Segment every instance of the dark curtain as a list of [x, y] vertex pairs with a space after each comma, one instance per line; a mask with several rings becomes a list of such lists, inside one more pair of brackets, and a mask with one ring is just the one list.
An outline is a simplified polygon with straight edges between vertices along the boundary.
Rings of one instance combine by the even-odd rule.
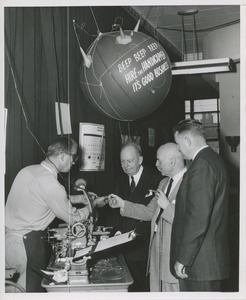
[[[85, 52], [96, 37], [98, 30], [102, 32], [110, 32], [117, 16], [124, 20], [124, 28], [133, 29], [136, 23], [121, 7], [104, 7], [77, 7], [4, 7], [5, 43], [5, 106], [8, 110], [6, 146], [5, 196], [7, 196], [12, 183], [19, 170], [30, 164], [37, 164], [44, 159], [44, 155], [50, 142], [57, 136], [55, 116], [55, 101], [69, 103], [72, 127], [72, 137], [79, 142], [79, 122], [86, 122], [104, 124], [106, 133], [106, 164], [105, 171], [97, 172], [80, 172], [77, 165], [73, 167], [69, 175], [72, 180], [81, 177], [87, 180], [89, 188], [100, 195], [104, 195], [112, 192], [116, 175], [121, 171], [119, 160], [119, 153], [121, 141], [120, 134], [137, 134], [141, 136], [141, 143], [143, 150], [145, 163], [154, 167], [156, 150], [159, 145], [172, 139], [172, 126], [184, 116], [184, 83], [182, 78], [174, 78], [170, 92], [167, 98], [159, 109], [144, 119], [133, 122], [120, 122], [108, 118], [91, 108], [81, 92], [79, 81], [79, 70], [82, 59], [73, 27], [73, 19], [85, 30], [79, 32], [79, 37]], [[148, 127], [156, 129], [156, 147], [148, 147]]]

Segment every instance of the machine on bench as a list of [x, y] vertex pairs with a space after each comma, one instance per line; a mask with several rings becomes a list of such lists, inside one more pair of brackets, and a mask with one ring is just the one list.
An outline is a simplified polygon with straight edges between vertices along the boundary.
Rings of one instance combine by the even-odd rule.
[[[105, 227], [101, 226], [95, 227], [95, 231], [92, 231], [88, 220], [82, 223], [76, 223], [71, 226], [63, 223], [60, 227], [48, 230], [48, 241], [52, 246], [52, 252], [53, 254], [46, 270], [41, 270], [44, 277], [50, 281], [50, 285], [58, 284], [79, 285], [85, 285], [90, 283], [90, 268], [88, 265], [88, 261], [94, 253], [99, 252], [130, 241], [136, 238], [136, 234], [134, 230], [127, 233], [110, 237], [112, 227]], [[115, 274], [115, 278], [119, 277], [122, 272], [120, 264], [117, 264], [117, 258], [111, 258], [110, 260], [97, 262], [94, 274], [97, 277], [98, 271], [102, 265], [104, 274], [111, 272], [111, 274]]]
[[[108, 239], [111, 232], [109, 231], [113, 227], [108, 227], [98, 226], [95, 231], [91, 232], [87, 229], [91, 227], [90, 226], [89, 221], [86, 221], [82, 223], [75, 223], [74, 225], [70, 226], [66, 224], [61, 224], [58, 228], [48, 229], [47, 232], [47, 238], [48, 242], [52, 245], [52, 257], [47, 267], [46, 275], [51, 275], [53, 271], [55, 276], [57, 282], [69, 281], [69, 284], [80, 283], [88, 283], [88, 276], [89, 274], [87, 264], [87, 260], [91, 258], [89, 252], [80, 259], [73, 261], [74, 256], [76, 252], [82, 249], [86, 249], [89, 247], [95, 247], [100, 240]], [[65, 276], [61, 276], [62, 272], [57, 272], [58, 271], [67, 270], [67, 281]], [[63, 272], [64, 275], [66, 272]]]

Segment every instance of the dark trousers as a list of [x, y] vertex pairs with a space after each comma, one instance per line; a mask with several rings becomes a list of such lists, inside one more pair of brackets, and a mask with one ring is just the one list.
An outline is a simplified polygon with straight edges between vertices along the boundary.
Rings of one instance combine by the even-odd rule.
[[203, 281], [185, 280], [179, 279], [180, 292], [181, 291], [186, 291], [209, 292], [220, 292], [221, 290], [221, 280]]
[[23, 239], [25, 247], [27, 258], [26, 281], [26, 292], [45, 292], [45, 289], [41, 285], [42, 280], [42, 276], [33, 270], [33, 267], [39, 270], [46, 268], [46, 254], [45, 256], [46, 251], [45, 247], [46, 247], [46, 231], [32, 231], [24, 236]]
[[138, 261], [127, 261], [127, 264], [132, 277], [134, 281], [132, 285], [130, 285], [128, 291], [131, 292], [149, 292], [150, 290], [149, 276], [146, 276], [146, 262]]

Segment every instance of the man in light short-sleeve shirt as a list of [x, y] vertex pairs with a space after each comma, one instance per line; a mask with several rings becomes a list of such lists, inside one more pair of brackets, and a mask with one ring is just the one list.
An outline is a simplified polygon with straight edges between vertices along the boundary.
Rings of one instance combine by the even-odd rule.
[[38, 292], [43, 291], [41, 285], [42, 277], [35, 273], [32, 269], [33, 266], [39, 269], [46, 267], [45, 262], [45, 230], [56, 217], [71, 225], [76, 222], [86, 220], [89, 214], [89, 210], [86, 206], [80, 209], [73, 207], [71, 203], [84, 203], [83, 195], [75, 195], [68, 197], [65, 188], [61, 185], [57, 179], [57, 174], [61, 172], [69, 172], [74, 162], [74, 157], [76, 156], [78, 145], [72, 138], [60, 137], [49, 146], [46, 158], [41, 164], [28, 166], [22, 169], [17, 175], [13, 183], [7, 199], [5, 210], [5, 259], [6, 267], [15, 268], [19, 274], [18, 283], [29, 292]]

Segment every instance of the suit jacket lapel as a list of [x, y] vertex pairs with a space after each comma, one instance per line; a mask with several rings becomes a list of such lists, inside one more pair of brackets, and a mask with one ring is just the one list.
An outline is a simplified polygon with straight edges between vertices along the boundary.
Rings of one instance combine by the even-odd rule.
[[[168, 197], [169, 201], [172, 202], [175, 198], [176, 200], [177, 193], [182, 181], [183, 177], [177, 182], [177, 183], [174, 188], [171, 192]], [[169, 179], [167, 178], [159, 188], [164, 192], [166, 188], [167, 184], [168, 186]], [[159, 214], [160, 209], [157, 203], [158, 211]]]
[[[144, 167], [138, 183], [132, 193], [130, 193], [130, 200], [133, 194], [134, 196], [134, 192], [135, 194], [138, 190], [142, 190], [148, 183], [147, 179], [148, 177], [146, 175], [146, 170]], [[129, 183], [128, 181], [128, 185], [129, 187]]]
[[172, 200], [176, 199], [176, 196], [179, 188], [183, 179], [183, 176], [177, 183], [174, 188], [170, 194], [168, 198], [169, 198], [170, 202], [172, 202]]
[[[164, 179], [163, 180], [159, 186], [158, 189], [162, 190], [164, 192], [166, 188], [169, 181], [169, 177], [167, 177]], [[160, 208], [158, 204], [157, 203], [156, 201], [156, 207], [155, 220], [158, 214], [159, 214]], [[170, 196], [172, 194], [171, 192]]]
[[124, 177], [124, 181], [122, 181], [122, 189], [123, 195], [121, 196], [125, 199], [128, 199], [130, 196], [130, 189], [129, 182], [129, 178], [125, 173]]

